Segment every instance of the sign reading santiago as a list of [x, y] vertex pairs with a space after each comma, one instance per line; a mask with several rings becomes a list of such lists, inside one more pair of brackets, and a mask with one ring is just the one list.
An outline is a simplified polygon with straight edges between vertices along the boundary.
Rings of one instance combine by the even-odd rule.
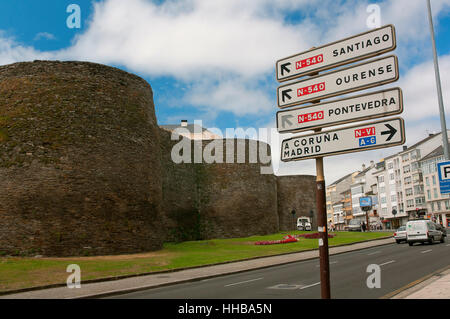
[[322, 71], [342, 65], [378, 55], [379, 54], [391, 51], [396, 48], [396, 44], [395, 29], [393, 25], [387, 25], [380, 28], [372, 30], [335, 42], [301, 53], [285, 58], [281, 59], [276, 62], [276, 70], [277, 80], [281, 82], [310, 74], [316, 72]]

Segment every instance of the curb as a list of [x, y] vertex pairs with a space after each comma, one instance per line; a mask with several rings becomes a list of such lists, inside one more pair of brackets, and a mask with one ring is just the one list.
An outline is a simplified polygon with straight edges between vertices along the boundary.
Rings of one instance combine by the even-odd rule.
[[[83, 284], [99, 283], [144, 276], [161, 274], [193, 269], [203, 268], [213, 266], [259, 259], [273, 257], [289, 255], [313, 251], [317, 251], [320, 249], [309, 249], [300, 251], [277, 254], [274, 255], [260, 256], [211, 264], [158, 271], [144, 273], [107, 277], [82, 281]], [[132, 292], [182, 283], [190, 282], [224, 276], [231, 274], [235, 274], [247, 271], [273, 267], [275, 265], [269, 265], [250, 269], [236, 271], [224, 274], [213, 275], [204, 277], [184, 280], [168, 283], [150, 286], [120, 290], [83, 296], [74, 298], [72, 299], [82, 299], [105, 296], [110, 296], [128, 292]], [[54, 288], [66, 287], [66, 283], [59, 283], [57, 284], [53, 284], [6, 291], [0, 291], [0, 296], [43, 290]], [[393, 235], [380, 238], [333, 246], [329, 246], [329, 248], [334, 248], [350, 246], [363, 243], [372, 242], [393, 238]], [[297, 262], [299, 261], [291, 261], [287, 262], [281, 263], [277, 265], [283, 265]], [[315, 259], [318, 257], [313, 257], [300, 260], [305, 261]], [[337, 255], [349, 252], [350, 251], [345, 251], [341, 252], [335, 253], [332, 255]], [[354, 251], [359, 251], [367, 248], [367, 247], [351, 250]], [[391, 243], [380, 244], [379, 246], [393, 244]]]
[[[437, 270], [431, 273], [402, 287], [398, 289], [379, 298], [380, 299], [393, 299], [393, 298], [401, 293], [413, 288], [430, 279], [433, 277], [450, 269], [450, 265], [445, 267]], [[417, 291], [412, 290], [403, 297], [406, 297], [412, 294]]]

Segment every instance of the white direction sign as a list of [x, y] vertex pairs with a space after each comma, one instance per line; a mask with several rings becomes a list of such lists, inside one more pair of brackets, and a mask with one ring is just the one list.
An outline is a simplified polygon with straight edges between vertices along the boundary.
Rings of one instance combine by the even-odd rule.
[[281, 160], [285, 161], [302, 160], [312, 158], [363, 151], [399, 145], [405, 143], [404, 126], [404, 121], [400, 118], [393, 118], [395, 119], [385, 120], [348, 127], [335, 130], [290, 138], [283, 141], [281, 147]]
[[276, 62], [276, 66], [277, 80], [281, 82], [302, 76], [336, 67], [337, 66], [346, 64], [378, 55], [390, 51], [394, 50], [396, 46], [395, 29], [393, 25], [386, 25], [386, 26], [363, 33], [304, 52], [280, 60]]
[[346, 68], [333, 71], [307, 79], [288, 84], [278, 87], [277, 94], [278, 106], [281, 108], [298, 105], [317, 100], [322, 99], [377, 86], [397, 81], [399, 77], [398, 64], [397, 56], [389, 56], [351, 66]]
[[353, 122], [393, 115], [402, 113], [403, 109], [402, 91], [399, 87], [387, 90], [369, 93], [361, 95], [328, 102], [290, 109], [277, 112], [277, 128], [279, 133], [293, 132], [297, 132]]

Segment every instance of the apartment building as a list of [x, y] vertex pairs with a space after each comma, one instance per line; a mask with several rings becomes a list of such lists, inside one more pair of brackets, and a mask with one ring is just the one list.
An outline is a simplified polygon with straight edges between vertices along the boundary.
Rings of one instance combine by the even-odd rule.
[[[327, 216], [328, 225], [334, 224], [335, 220], [334, 216], [341, 216], [341, 212], [343, 215], [343, 210], [339, 211], [340, 207], [336, 207], [337, 211], [333, 208], [336, 205], [342, 204], [342, 210], [344, 205], [341, 201], [345, 198], [342, 193], [349, 190], [350, 186], [353, 182], [355, 175], [359, 173], [359, 171], [354, 172], [350, 173], [339, 179], [327, 186], [326, 191]], [[345, 207], [347, 208], [348, 203]], [[337, 220], [340, 221], [339, 217]]]
[[[360, 208], [360, 198], [369, 196], [374, 197], [377, 193], [377, 183], [376, 178], [373, 174], [376, 170], [376, 166], [373, 160], [367, 168], [364, 164], [362, 171], [355, 175], [354, 181], [350, 186], [351, 195], [352, 199], [352, 213], [353, 219], [355, 219], [362, 223], [362, 222], [366, 222], [366, 212]], [[377, 217], [378, 201], [373, 199], [373, 205], [372, 210], [368, 214], [376, 218], [370, 218], [369, 223], [374, 227], [378, 225], [379, 221]]]
[[345, 218], [343, 208], [343, 203], [344, 202], [340, 201], [333, 204], [333, 221], [334, 229], [337, 230], [344, 230], [345, 224]]
[[436, 222], [441, 223], [446, 227], [450, 227], [450, 198], [449, 194], [441, 194], [439, 186], [437, 167], [437, 163], [444, 161], [443, 147], [439, 146], [420, 160], [420, 168], [423, 175], [425, 200], [426, 204], [426, 217], [430, 218]]
[[378, 169], [372, 174], [376, 178], [378, 191], [379, 213], [381, 219], [387, 228], [396, 228], [405, 224], [409, 219], [421, 216], [426, 210], [426, 206], [423, 179], [423, 175], [420, 169], [420, 160], [439, 146], [442, 142], [441, 133], [436, 134], [432, 134], [410, 147], [404, 146], [402, 151], [385, 158], [377, 165]]

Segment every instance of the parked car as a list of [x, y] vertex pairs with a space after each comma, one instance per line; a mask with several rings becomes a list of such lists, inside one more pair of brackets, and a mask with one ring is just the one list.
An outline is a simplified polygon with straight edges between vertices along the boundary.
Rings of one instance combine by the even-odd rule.
[[358, 220], [354, 219], [351, 219], [349, 222], [348, 226], [348, 230], [351, 231], [361, 231], [361, 224]]
[[433, 244], [435, 240], [436, 241], [444, 242], [445, 239], [442, 232], [436, 228], [436, 224], [429, 220], [421, 219], [423, 220], [416, 220], [408, 221], [406, 225], [407, 237], [407, 241], [410, 246], [417, 242]]
[[444, 237], [444, 242], [447, 236], [447, 229], [443, 226], [439, 224], [435, 223], [437, 224], [435, 224], [437, 229], [438, 230], [442, 232], [442, 236]]
[[311, 222], [309, 217], [299, 217], [297, 220], [297, 229], [300, 230], [311, 231], [312, 229]]
[[395, 239], [398, 244], [402, 242], [402, 241], [407, 242], [407, 235], [406, 226], [401, 226], [395, 231], [394, 236]]

